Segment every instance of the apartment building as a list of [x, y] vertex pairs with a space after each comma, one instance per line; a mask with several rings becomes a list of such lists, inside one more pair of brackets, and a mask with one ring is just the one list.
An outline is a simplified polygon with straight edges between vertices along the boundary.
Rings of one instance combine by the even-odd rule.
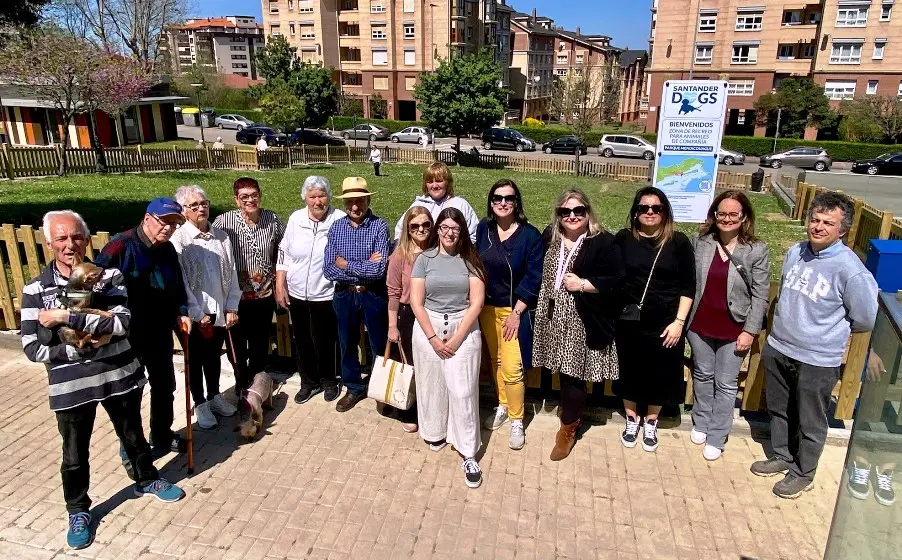
[[282, 34], [296, 47], [302, 60], [316, 63], [336, 69], [336, 79], [343, 93], [361, 97], [367, 116], [370, 108], [369, 98], [378, 95], [387, 101], [387, 118], [413, 121], [419, 116], [413, 94], [419, 73], [436, 69], [441, 59], [487, 47], [492, 48], [504, 68], [509, 60], [510, 12], [505, 0], [264, 0], [264, 30], [268, 36]]
[[227, 16], [215, 18], [201, 18], [189, 19], [183, 24], [168, 27], [160, 37], [160, 53], [164, 64], [173, 74], [178, 75], [190, 70], [195, 65], [212, 69], [219, 74], [240, 76], [251, 79], [257, 79], [255, 63], [256, 50], [264, 45], [263, 29], [252, 16]]
[[[652, 53], [648, 70], [648, 112], [646, 131], [655, 131], [658, 123], [657, 111], [664, 82], [669, 79], [723, 79], [729, 82], [727, 134], [763, 135], [768, 131], [755, 125], [754, 103], [757, 98], [775, 88], [783, 78], [807, 77], [824, 86], [826, 95], [835, 102], [858, 95], [902, 94], [902, 13], [895, 13], [892, 0], [655, 0], [650, 41]], [[805, 138], [816, 139], [817, 129], [806, 130]]]
[[531, 14], [515, 12], [511, 16], [511, 45], [510, 88], [512, 92], [510, 103], [510, 107], [520, 121], [529, 118], [548, 119], [549, 115], [551, 98], [554, 88], [555, 47], [559, 34], [555, 29], [553, 20], [543, 16], [539, 16], [534, 9]]
[[621, 80], [620, 91], [619, 119], [622, 124], [639, 121], [641, 114], [640, 107], [641, 99], [645, 91], [645, 70], [648, 58], [646, 50], [626, 50], [620, 54], [619, 63]]

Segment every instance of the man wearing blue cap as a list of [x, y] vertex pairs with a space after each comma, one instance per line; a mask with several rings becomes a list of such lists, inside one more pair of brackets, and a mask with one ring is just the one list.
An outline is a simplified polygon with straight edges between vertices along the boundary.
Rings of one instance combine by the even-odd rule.
[[154, 457], [160, 457], [170, 452], [185, 452], [185, 442], [172, 431], [174, 394], [176, 385], [173, 363], [173, 330], [180, 327], [190, 331], [191, 323], [183, 277], [176, 250], [169, 240], [175, 231], [185, 221], [181, 205], [171, 198], [158, 198], [151, 201], [141, 222], [137, 227], [115, 235], [95, 259], [95, 263], [106, 268], [111, 267], [121, 270], [129, 296], [131, 316], [129, 341], [147, 374], [151, 389], [150, 418], [150, 437]]

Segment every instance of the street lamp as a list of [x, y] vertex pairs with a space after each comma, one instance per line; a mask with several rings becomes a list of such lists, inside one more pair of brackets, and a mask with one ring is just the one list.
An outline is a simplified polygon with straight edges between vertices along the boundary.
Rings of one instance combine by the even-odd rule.
[[201, 141], [203, 143], [205, 143], [203, 124], [201, 105], [200, 98], [200, 91], [205, 85], [201, 83], [192, 83], [191, 86], [195, 88], [196, 92], [197, 103], [198, 111], [198, 123], [200, 127]]
[[532, 76], [532, 90], [533, 96], [535, 99], [538, 95], [536, 91], [541, 80], [541, 76], [537, 74], [536, 74]]
[[[777, 139], [779, 138], [780, 124], [781, 120], [782, 108], [778, 104], [778, 113], [777, 117], [776, 128], [773, 145], [772, 153], [776, 153]], [[776, 90], [775, 88], [771, 90], [771, 94], [776, 94]]]

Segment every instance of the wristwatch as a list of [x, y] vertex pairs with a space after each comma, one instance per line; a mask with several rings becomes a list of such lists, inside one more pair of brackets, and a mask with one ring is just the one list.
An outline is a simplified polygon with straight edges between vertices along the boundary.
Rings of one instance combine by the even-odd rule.
[[513, 313], [517, 315], [518, 317], [522, 315], [523, 311], [517, 308], [513, 308]]

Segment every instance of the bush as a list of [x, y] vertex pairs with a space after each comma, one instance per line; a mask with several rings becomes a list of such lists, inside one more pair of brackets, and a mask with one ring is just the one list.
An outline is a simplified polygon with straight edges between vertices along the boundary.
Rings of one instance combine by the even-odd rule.
[[[878, 144], [856, 143], [837, 141], [810, 141], [787, 138], [782, 138], [777, 140], [777, 151], [783, 151], [796, 146], [805, 146], [820, 147], [825, 148], [833, 161], [852, 161], [871, 158], [892, 150], [891, 146]], [[722, 147], [731, 150], [737, 151], [748, 156], [760, 156], [772, 153], [773, 145], [773, 138], [761, 137], [748, 137], [728, 136], [723, 138]]]
[[531, 118], [527, 118], [523, 121], [523, 125], [528, 128], [541, 128], [545, 126], [545, 123], [539, 120], [529, 117]]

